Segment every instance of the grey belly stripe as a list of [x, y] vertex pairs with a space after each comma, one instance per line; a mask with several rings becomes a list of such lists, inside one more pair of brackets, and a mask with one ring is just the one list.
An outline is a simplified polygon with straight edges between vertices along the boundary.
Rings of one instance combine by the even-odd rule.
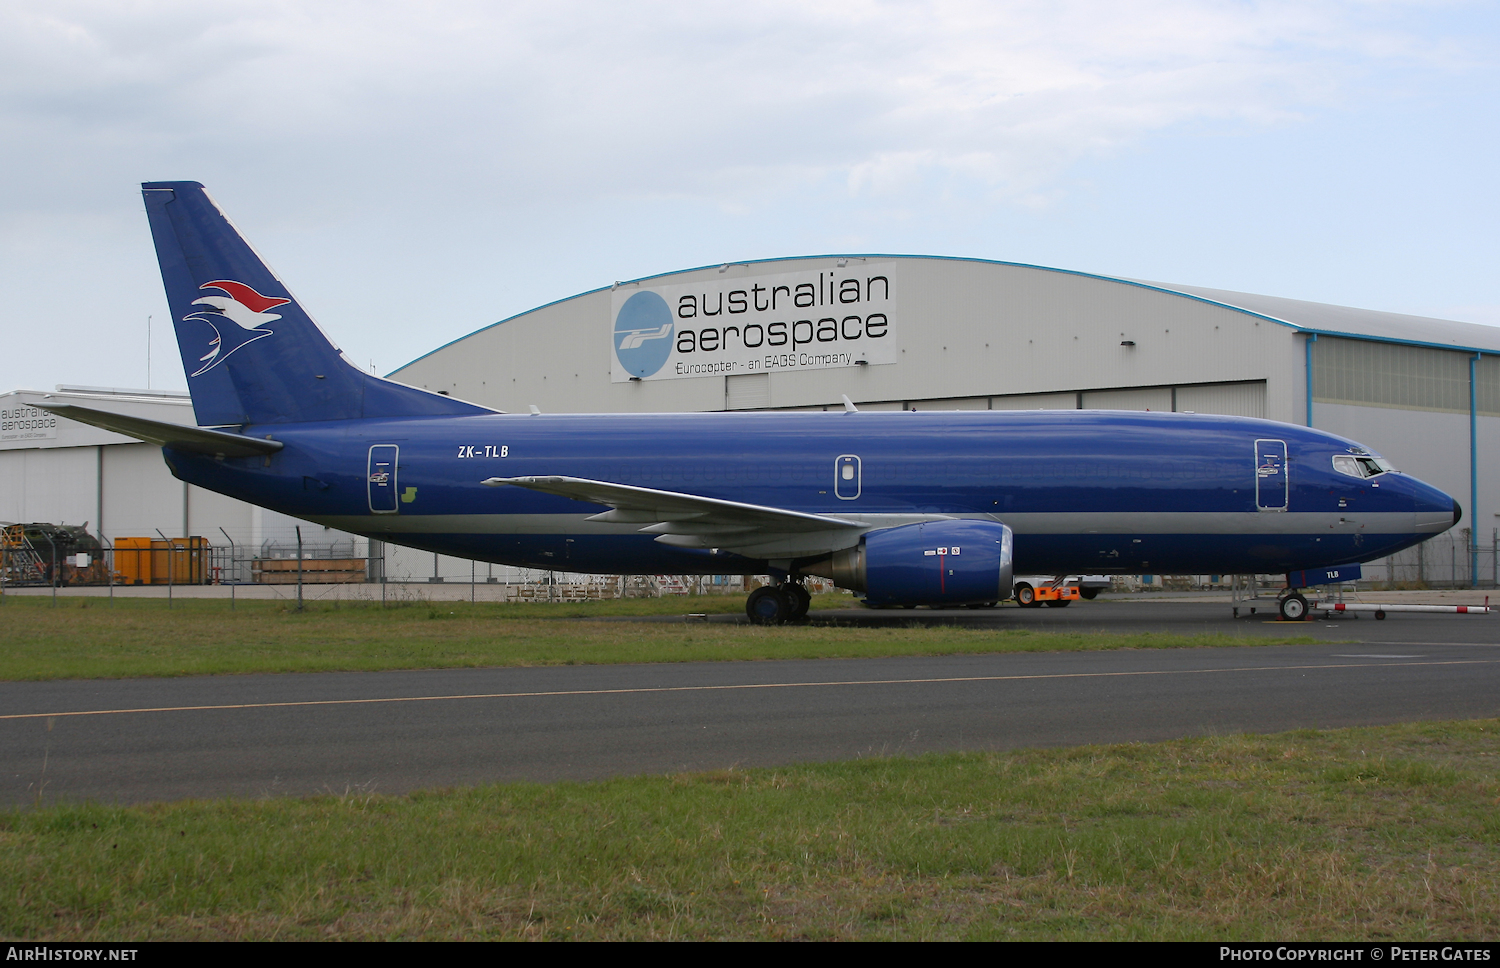
[[[1000, 521], [1008, 525], [1019, 535], [1078, 535], [1247, 534], [1278, 535], [1411, 534], [1414, 515], [1400, 512], [1354, 516], [1333, 512], [1083, 512], [1075, 513], [1027, 513], [1004, 515], [969, 513], [951, 515], [956, 518]], [[635, 535], [643, 525], [589, 522], [590, 512], [578, 514], [374, 515], [311, 516], [308, 520], [347, 532], [366, 534], [402, 534]], [[875, 529], [909, 521], [911, 515], [851, 514], [839, 509], [840, 518], [863, 520]]]

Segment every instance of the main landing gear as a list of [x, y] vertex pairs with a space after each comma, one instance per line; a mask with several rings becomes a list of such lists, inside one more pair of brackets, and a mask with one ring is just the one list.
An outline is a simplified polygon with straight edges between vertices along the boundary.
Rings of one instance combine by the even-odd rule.
[[746, 612], [753, 625], [778, 625], [805, 618], [809, 610], [811, 595], [800, 581], [789, 580], [776, 585], [760, 587], [751, 592], [746, 601]]

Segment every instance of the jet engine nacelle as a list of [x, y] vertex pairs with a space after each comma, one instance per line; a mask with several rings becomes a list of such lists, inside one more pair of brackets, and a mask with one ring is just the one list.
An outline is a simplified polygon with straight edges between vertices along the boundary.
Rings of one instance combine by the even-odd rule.
[[865, 593], [867, 603], [874, 605], [960, 605], [995, 602], [1011, 598], [1013, 579], [1013, 533], [1007, 525], [985, 521], [951, 520], [915, 524], [867, 533], [857, 546], [834, 554], [821, 569], [814, 565], [807, 570], [830, 577], [840, 586]]

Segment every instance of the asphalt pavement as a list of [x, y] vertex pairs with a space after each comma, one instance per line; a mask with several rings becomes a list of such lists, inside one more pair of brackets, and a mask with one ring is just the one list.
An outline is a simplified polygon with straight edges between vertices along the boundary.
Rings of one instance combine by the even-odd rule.
[[861, 624], [942, 622], [1045, 629], [1311, 635], [1316, 645], [835, 660], [735, 662], [0, 683], [0, 783], [7, 805], [77, 801], [133, 802], [226, 796], [255, 797], [372, 791], [386, 793], [508, 780], [556, 781], [917, 753], [1163, 740], [1177, 737], [1500, 715], [1500, 623], [1495, 616], [1406, 615], [1286, 624], [1261, 615], [1232, 620], [1223, 604], [1092, 602], [1067, 609], [826, 613], [815, 619]]

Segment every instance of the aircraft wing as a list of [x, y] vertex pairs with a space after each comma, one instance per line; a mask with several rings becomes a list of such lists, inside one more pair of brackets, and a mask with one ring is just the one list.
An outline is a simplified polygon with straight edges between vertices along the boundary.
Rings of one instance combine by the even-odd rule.
[[867, 522], [636, 486], [565, 476], [493, 478], [481, 482], [488, 486], [518, 486], [611, 508], [586, 520], [607, 524], [638, 524], [641, 532], [657, 535], [660, 542], [674, 546], [696, 548], [720, 548], [742, 554], [766, 557], [798, 557], [829, 552], [856, 543], [860, 534], [871, 527]]
[[242, 457], [273, 454], [285, 446], [277, 441], [247, 437], [239, 434], [174, 424], [71, 405], [41, 403], [36, 406], [63, 417], [158, 445], [191, 452], [228, 457]]

